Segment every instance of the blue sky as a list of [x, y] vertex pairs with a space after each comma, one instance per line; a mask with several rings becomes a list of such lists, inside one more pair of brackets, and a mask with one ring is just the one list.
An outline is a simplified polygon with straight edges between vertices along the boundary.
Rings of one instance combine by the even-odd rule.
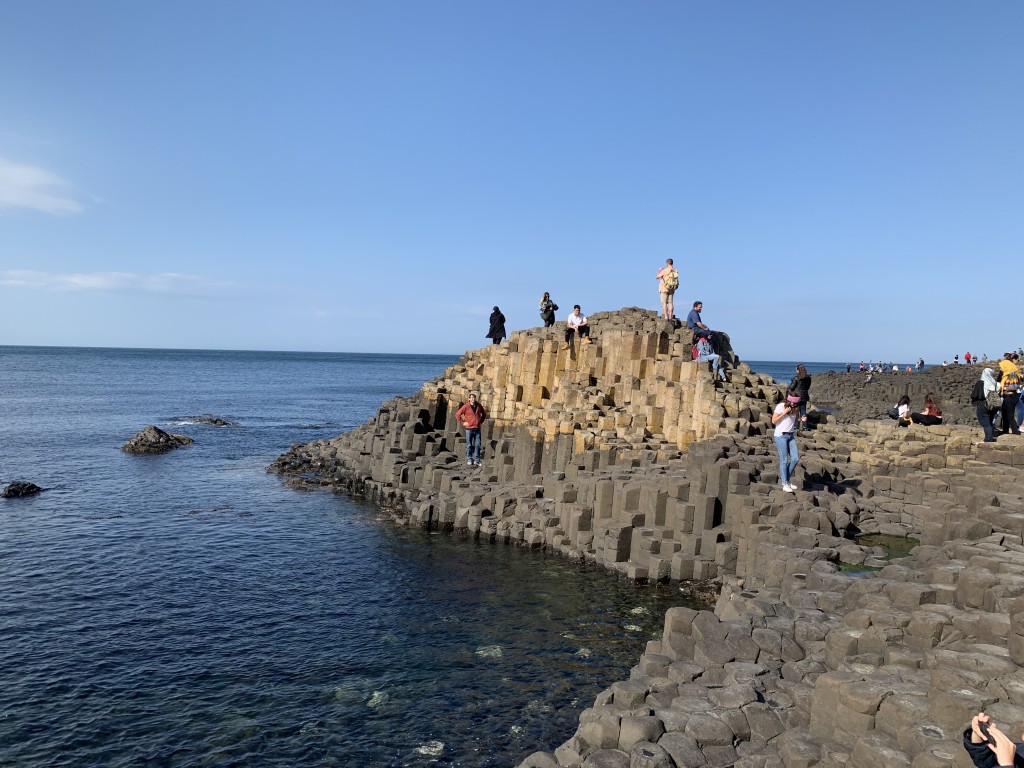
[[483, 344], [490, 308], [501, 305], [511, 329], [538, 324], [537, 300], [548, 289], [565, 314], [577, 302], [588, 312], [659, 304], [654, 273], [671, 256], [681, 270], [677, 314], [701, 297], [707, 324], [726, 331], [744, 359], [831, 360], [945, 358], [968, 351], [993, 355], [1024, 343], [1016, 308], [1024, 285], [1024, 2], [514, 2], [180, 2], [8, 0], [0, 5], [0, 344], [460, 353]]

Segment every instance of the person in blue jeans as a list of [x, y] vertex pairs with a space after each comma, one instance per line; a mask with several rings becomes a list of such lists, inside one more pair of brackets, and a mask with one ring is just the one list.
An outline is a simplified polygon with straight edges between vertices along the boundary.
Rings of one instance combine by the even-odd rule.
[[456, 411], [455, 418], [466, 429], [467, 453], [467, 465], [480, 467], [481, 463], [480, 459], [481, 451], [481, 437], [480, 428], [487, 415], [486, 410], [477, 401], [476, 393], [471, 392], [468, 397], [468, 401]]
[[720, 363], [720, 355], [715, 354], [708, 338], [702, 336], [698, 338], [696, 346], [697, 357], [693, 358], [697, 362], [702, 362], [706, 361], [710, 362], [714, 371], [721, 381], [726, 381], [726, 375]]
[[795, 436], [795, 432], [800, 413], [799, 408], [801, 399], [799, 394], [789, 390], [785, 399], [779, 402], [772, 414], [772, 423], [775, 427], [774, 438], [780, 461], [779, 473], [783, 491], [793, 494], [796, 490], [796, 485], [791, 482], [799, 457]]

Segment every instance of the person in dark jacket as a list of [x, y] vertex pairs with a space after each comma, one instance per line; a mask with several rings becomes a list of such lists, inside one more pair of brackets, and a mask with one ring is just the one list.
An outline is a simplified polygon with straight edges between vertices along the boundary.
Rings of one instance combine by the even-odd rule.
[[984, 436], [983, 442], [988, 443], [995, 442], [993, 422], [996, 414], [1000, 412], [1001, 405], [993, 408], [994, 403], [990, 404], [990, 399], [996, 402], [1000, 402], [999, 386], [992, 369], [986, 366], [982, 371], [982, 376], [976, 381], [971, 393], [971, 401], [976, 407], [976, 416], [983, 430]]
[[994, 725], [987, 714], [981, 712], [972, 719], [971, 726], [963, 732], [963, 745], [976, 768], [1024, 768], [1024, 745], [1016, 744], [1004, 733]]
[[492, 344], [500, 344], [501, 340], [506, 337], [505, 322], [505, 317], [501, 312], [498, 306], [495, 305], [489, 319], [489, 330], [486, 337], [492, 339]]
[[799, 410], [801, 418], [797, 429], [807, 429], [808, 424], [807, 417], [807, 404], [809, 400], [809, 391], [812, 379], [803, 364], [796, 365], [796, 375], [791, 382], [788, 389], [794, 392], [800, 397]]

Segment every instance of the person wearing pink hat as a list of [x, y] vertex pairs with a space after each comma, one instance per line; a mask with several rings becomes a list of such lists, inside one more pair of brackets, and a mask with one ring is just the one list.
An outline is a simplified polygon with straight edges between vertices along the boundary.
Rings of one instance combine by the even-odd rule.
[[771, 418], [772, 423], [775, 427], [774, 434], [774, 439], [779, 456], [780, 464], [779, 473], [783, 491], [793, 494], [796, 490], [796, 485], [791, 483], [792, 477], [799, 459], [798, 451], [794, 433], [796, 428], [800, 412], [799, 408], [801, 400], [799, 393], [790, 390], [785, 398], [776, 405]]

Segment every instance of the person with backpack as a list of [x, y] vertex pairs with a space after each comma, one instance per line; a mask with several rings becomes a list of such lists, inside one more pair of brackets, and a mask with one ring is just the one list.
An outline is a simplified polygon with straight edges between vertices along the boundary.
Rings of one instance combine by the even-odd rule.
[[692, 359], [696, 362], [710, 362], [713, 370], [721, 381], [726, 381], [726, 375], [720, 363], [720, 355], [716, 354], [708, 338], [700, 335], [697, 339], [691, 350]]
[[1011, 352], [1007, 352], [999, 364], [1001, 375], [1000, 382], [1002, 398], [1001, 411], [1001, 430], [1004, 435], [1009, 433], [1020, 435], [1021, 431], [1016, 418], [1016, 408], [1019, 400], [1022, 381], [1020, 371], [1017, 364], [1018, 354]]
[[799, 409], [801, 418], [798, 424], [798, 430], [805, 430], [808, 428], [807, 411], [807, 404], [809, 401], [809, 391], [812, 379], [803, 364], [796, 365], [796, 374], [789, 385], [789, 389], [797, 393], [800, 397]]
[[481, 452], [481, 426], [487, 417], [487, 413], [483, 406], [477, 402], [477, 396], [475, 392], [470, 392], [468, 399], [455, 413], [455, 419], [466, 429], [467, 455], [467, 466], [481, 466], [480, 456]]
[[970, 401], [976, 405], [976, 416], [984, 432], [983, 443], [995, 442], [993, 423], [996, 414], [1000, 411], [1002, 398], [1000, 392], [999, 385], [991, 368], [985, 367], [979, 380], [977, 380], [971, 393]]
[[679, 276], [673, 265], [673, 261], [670, 257], [666, 262], [665, 266], [657, 272], [656, 277], [659, 281], [659, 291], [662, 308], [662, 317], [670, 321], [674, 316], [674, 294], [679, 285]]

